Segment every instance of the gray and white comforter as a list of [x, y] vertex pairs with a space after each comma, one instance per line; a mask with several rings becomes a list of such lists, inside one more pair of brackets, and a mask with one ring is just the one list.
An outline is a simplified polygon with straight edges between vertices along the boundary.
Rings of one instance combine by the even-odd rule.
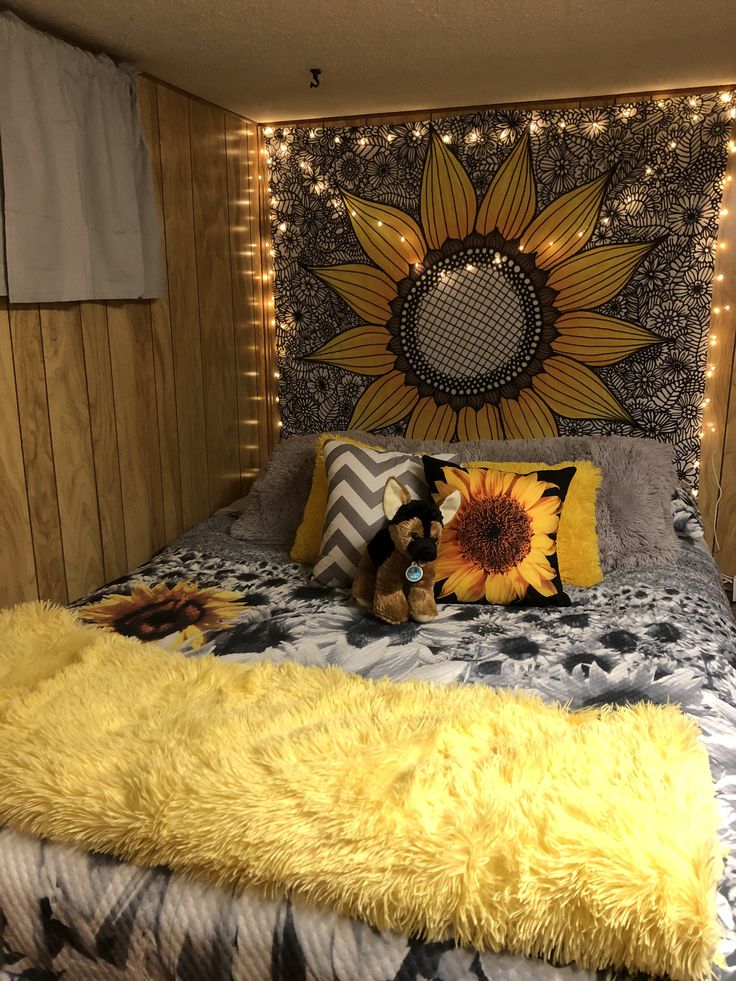
[[[334, 664], [363, 676], [519, 687], [578, 706], [647, 700], [678, 703], [701, 725], [723, 814], [723, 839], [731, 848], [719, 892], [719, 907], [724, 929], [723, 953], [728, 966], [719, 977], [736, 980], [736, 627], [710, 555], [695, 542], [683, 540], [680, 563], [611, 578], [592, 590], [570, 590], [570, 608], [516, 609], [482, 606], [444, 606], [433, 622], [390, 628], [348, 603], [344, 594], [310, 585], [308, 569], [290, 561], [281, 550], [234, 540], [227, 533], [234, 514], [222, 512], [172, 545], [131, 576], [109, 585], [86, 601], [132, 592], [132, 583], [174, 583], [183, 580], [244, 595], [247, 604], [228, 627], [176, 645], [194, 656], [210, 652], [236, 661], [289, 660], [315, 665]], [[385, 933], [330, 912], [287, 901], [266, 901], [254, 892], [238, 895], [176, 876], [163, 869], [147, 870], [26, 836], [0, 828], [0, 979], [103, 981], [109, 979], [209, 981], [467, 981], [515, 979], [577, 979], [622, 977], [494, 954]]]

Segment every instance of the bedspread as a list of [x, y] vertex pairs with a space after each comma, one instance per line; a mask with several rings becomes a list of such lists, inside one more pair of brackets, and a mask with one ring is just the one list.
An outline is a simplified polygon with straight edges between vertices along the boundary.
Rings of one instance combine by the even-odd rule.
[[[723, 978], [736, 979], [736, 936], [733, 919], [736, 902], [736, 628], [711, 557], [697, 545], [684, 541], [679, 563], [613, 577], [591, 590], [570, 589], [571, 608], [516, 609], [482, 606], [443, 606], [436, 621], [392, 627], [374, 620], [348, 602], [344, 594], [311, 585], [307, 568], [291, 562], [279, 549], [234, 540], [226, 533], [234, 515], [222, 511], [126, 578], [109, 585], [79, 604], [104, 613], [123, 633], [143, 624], [155, 632], [167, 618], [136, 618], [112, 596], [131, 596], [136, 582], [151, 598], [155, 584], [194, 583], [191, 599], [206, 589], [212, 615], [192, 628], [180, 625], [159, 642], [197, 656], [206, 651], [237, 661], [267, 660], [338, 666], [371, 678], [383, 676], [523, 688], [577, 706], [645, 700], [676, 703], [699, 722], [708, 751], [723, 817], [722, 838], [731, 849], [719, 890], [719, 908], [725, 932]], [[0, 834], [0, 975], [2, 979], [102, 981], [109, 978], [259, 981], [389, 981], [566, 978], [606, 977], [546, 963], [388, 934], [322, 909], [288, 901], [267, 901], [251, 890], [238, 896], [179, 877], [164, 869], [144, 870], [104, 857], [36, 840], [3, 828]]]

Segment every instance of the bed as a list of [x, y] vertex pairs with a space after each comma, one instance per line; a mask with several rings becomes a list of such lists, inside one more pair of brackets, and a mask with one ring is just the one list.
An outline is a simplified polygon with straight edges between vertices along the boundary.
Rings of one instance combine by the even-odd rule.
[[[197, 590], [224, 591], [245, 598], [237, 618], [224, 629], [170, 632], [158, 641], [195, 657], [211, 653], [233, 661], [293, 661], [308, 665], [335, 665], [368, 678], [384, 677], [526, 689], [575, 707], [643, 701], [678, 703], [701, 727], [722, 816], [721, 837], [730, 850], [718, 894], [725, 963], [719, 978], [736, 979], [736, 628], [716, 566], [702, 542], [702, 531], [685, 495], [672, 505], [680, 549], [676, 561], [611, 575], [592, 589], [568, 588], [571, 606], [515, 609], [482, 605], [444, 605], [434, 621], [393, 626], [376, 621], [349, 601], [346, 592], [313, 584], [310, 567], [293, 561], [285, 547], [258, 534], [238, 539], [230, 533], [244, 502], [219, 512], [186, 534], [127, 577], [111, 583], [76, 605], [111, 610], [121, 597], [162, 584], [194, 583]], [[266, 900], [254, 891], [239, 895], [182, 878], [162, 868], [145, 869], [5, 829], [0, 830], [0, 979], [15, 979], [151, 979], [312, 981], [393, 981], [548, 978], [611, 978], [623, 976], [457, 947], [452, 940], [432, 943], [378, 931], [365, 924], [288, 899]]]

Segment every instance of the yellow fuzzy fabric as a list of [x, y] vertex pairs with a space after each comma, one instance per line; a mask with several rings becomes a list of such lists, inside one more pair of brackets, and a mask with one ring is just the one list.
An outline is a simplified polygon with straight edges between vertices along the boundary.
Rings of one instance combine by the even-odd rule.
[[272, 895], [291, 891], [377, 926], [438, 940], [453, 934], [461, 944], [576, 962], [589, 970], [613, 966], [691, 980], [706, 977], [718, 938], [714, 896], [721, 866], [717, 814], [706, 755], [694, 723], [673, 707], [642, 704], [625, 709], [571, 712], [528, 695], [476, 686], [435, 686], [424, 683], [371, 682], [338, 670], [283, 664], [238, 665], [207, 657], [190, 659], [78, 623], [70, 611], [26, 603], [0, 615], [0, 820], [21, 830], [234, 887], [259, 886]]

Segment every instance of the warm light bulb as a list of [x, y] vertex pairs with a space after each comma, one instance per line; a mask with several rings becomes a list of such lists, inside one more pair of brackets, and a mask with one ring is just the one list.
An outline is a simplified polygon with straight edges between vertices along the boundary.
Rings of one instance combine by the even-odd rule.
[[265, 136], [269, 137], [273, 136], [274, 132], [274, 128], [270, 126], [266, 126], [263, 131]]
[[283, 232], [286, 231], [287, 227], [287, 223], [285, 222], [281, 222], [278, 227], [279, 231]]
[[720, 94], [720, 98], [723, 103], [727, 103], [731, 102], [732, 98], [732, 92], [724, 92]]
[[444, 134], [442, 138], [443, 142], [447, 144], [449, 144], [450, 143], [452, 138], [449, 134]]

